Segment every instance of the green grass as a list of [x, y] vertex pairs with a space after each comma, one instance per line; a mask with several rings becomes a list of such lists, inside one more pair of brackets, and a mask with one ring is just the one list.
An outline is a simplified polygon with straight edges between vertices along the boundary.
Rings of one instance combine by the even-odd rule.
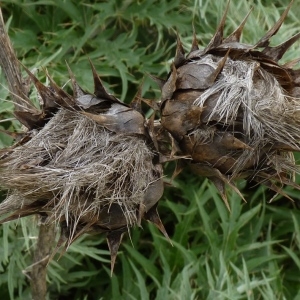
[[[298, 207], [299, 192], [291, 189], [286, 191], [297, 202], [293, 203], [279, 197], [272, 203], [267, 202], [274, 194], [261, 187], [254, 187], [244, 182], [238, 183], [248, 201], [244, 203], [237, 195], [229, 192], [230, 214], [211, 182], [193, 176], [185, 172], [175, 179], [172, 187], [167, 187], [164, 196], [159, 205], [159, 211], [172, 241], [173, 247], [151, 224], [143, 223], [143, 229], [136, 228], [125, 238], [118, 257], [113, 277], [110, 278], [109, 254], [104, 236], [85, 236], [74, 243], [63, 257], [50, 263], [48, 278], [50, 299], [96, 299], [212, 299], [300, 299], [300, 213]], [[88, 58], [92, 60], [108, 88], [124, 101], [130, 101], [144, 76], [143, 96], [150, 98], [159, 98], [158, 88], [146, 74], [150, 73], [162, 77], [166, 76], [175, 51], [176, 29], [182, 38], [187, 52], [192, 42], [192, 24], [194, 24], [200, 44], [206, 46], [220, 19], [226, 3], [218, 0], [128, 1], [113, 0], [100, 2], [60, 0], [47, 1], [3, 0], [1, 4], [13, 44], [19, 59], [30, 69], [45, 67], [61, 86], [68, 82], [66, 60], [84, 89], [92, 90], [92, 81]], [[29, 282], [31, 255], [37, 235], [34, 217], [2, 225], [0, 232], [1, 243], [0, 254], [0, 299], [30, 299]], [[240, 22], [253, 5], [253, 11], [245, 27], [243, 42], [254, 43], [276, 22], [290, 0], [241, 1], [231, 0], [225, 32], [229, 34]], [[290, 15], [271, 44], [278, 44], [300, 31], [300, 23], [296, 13], [300, 10], [300, 1], [295, 1]], [[12, 117], [12, 104], [3, 100], [8, 99], [8, 90], [0, 86], [0, 129], [17, 130], [21, 127], [16, 121], [2, 121]], [[298, 54], [299, 42], [283, 57], [283, 62], [296, 58]], [[12, 140], [0, 132], [0, 148], [10, 144]], [[174, 166], [170, 164], [166, 168], [166, 175], [170, 178]], [[42, 71], [37, 74], [42, 81], [46, 78]], [[1, 83], [5, 83], [1, 72]]]

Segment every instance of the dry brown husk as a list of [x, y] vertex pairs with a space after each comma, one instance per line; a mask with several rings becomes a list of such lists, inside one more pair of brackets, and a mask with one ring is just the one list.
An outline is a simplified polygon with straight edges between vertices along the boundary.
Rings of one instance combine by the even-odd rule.
[[290, 185], [300, 189], [293, 181], [295, 172], [299, 174], [299, 168], [295, 163], [292, 151], [300, 151], [300, 103], [299, 85], [300, 71], [292, 70], [293, 64], [280, 65], [279, 60], [287, 50], [300, 36], [296, 35], [279, 46], [269, 47], [269, 39], [278, 31], [290, 8], [291, 3], [273, 28], [253, 46], [240, 43], [240, 37], [248, 15], [237, 29], [228, 37], [223, 37], [227, 8], [215, 34], [207, 47], [203, 49], [198, 48], [195, 36], [190, 54], [185, 55], [182, 45], [178, 38], [176, 56], [169, 75], [162, 87], [161, 124], [175, 139], [182, 155], [190, 157], [188, 161], [192, 170], [198, 174], [210, 178], [215, 184], [228, 206], [225, 190], [225, 184], [229, 184], [235, 191], [239, 193], [233, 183], [235, 179], [243, 178], [265, 184], [276, 192], [287, 196], [282, 190], [283, 185]]
[[[0, 206], [0, 214], [10, 214], [2, 222], [34, 214], [42, 215], [44, 222], [60, 224], [62, 234], [59, 243], [68, 247], [76, 238], [85, 233], [107, 232], [108, 243], [112, 256], [112, 267], [124, 232], [133, 226], [141, 224], [141, 219], [151, 220], [156, 217], [155, 224], [166, 234], [156, 211], [156, 205], [163, 193], [162, 168], [158, 161], [158, 155], [152, 141], [148, 123], [140, 112], [121, 102], [105, 90], [100, 79], [92, 65], [95, 87], [94, 94], [85, 93], [77, 84], [71, 72], [74, 93], [73, 97], [61, 90], [49, 76], [51, 87], [46, 87], [26, 68], [29, 75], [39, 92], [43, 101], [42, 110], [37, 113], [29, 111], [16, 111], [16, 115], [29, 130], [26, 134], [26, 139], [10, 148], [3, 154], [0, 163], [0, 185], [8, 191], [8, 197]], [[135, 105], [139, 102], [134, 100]]]
[[141, 113], [140, 95], [128, 106], [106, 91], [92, 64], [92, 68], [95, 90], [93, 94], [85, 93], [77, 83], [73, 74], [69, 69], [74, 95], [70, 96], [58, 86], [47, 73], [51, 87], [46, 87], [26, 68], [28, 74], [43, 99], [41, 109], [30, 106], [25, 110], [15, 110], [15, 117], [29, 129], [15, 145], [1, 153], [0, 166], [0, 185], [9, 190], [8, 197], [0, 206], [0, 215], [9, 214], [2, 222], [33, 214], [41, 214], [46, 222], [55, 222], [60, 225], [62, 235], [58, 243], [68, 245], [83, 233], [106, 232], [113, 267], [118, 249], [124, 233], [131, 227], [140, 224], [143, 218], [153, 223], [168, 237], [157, 212], [157, 204], [163, 192], [162, 171], [161, 163], [172, 160], [180, 160], [174, 173], [176, 176], [186, 164], [198, 175], [208, 177], [216, 186], [229, 209], [225, 188], [226, 184], [243, 197], [234, 184], [235, 180], [241, 178], [264, 184], [274, 191], [287, 197], [282, 188], [285, 184], [300, 189], [294, 181], [294, 173], [300, 173], [292, 152], [300, 150], [300, 70], [291, 69], [299, 60], [282, 65], [278, 62], [285, 52], [300, 36], [296, 35], [279, 46], [269, 47], [269, 39], [278, 31], [290, 8], [291, 3], [276, 24], [254, 45], [240, 44], [240, 39], [248, 14], [231, 36], [223, 37], [227, 8], [215, 34], [205, 49], [199, 49], [195, 33], [190, 53], [186, 55], [178, 37], [176, 55], [167, 79], [163, 80], [153, 77], [162, 89], [161, 103], [157, 103], [144, 99], [154, 110], [160, 110], [161, 116], [160, 123], [153, 117], [147, 121]]

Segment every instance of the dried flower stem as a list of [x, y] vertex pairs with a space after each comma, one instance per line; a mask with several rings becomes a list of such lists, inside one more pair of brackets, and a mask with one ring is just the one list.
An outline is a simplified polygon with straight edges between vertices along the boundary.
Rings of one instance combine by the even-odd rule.
[[36, 248], [34, 252], [32, 269], [30, 273], [31, 283], [31, 291], [33, 300], [41, 300], [46, 299], [47, 289], [46, 274], [47, 276], [47, 265], [53, 249], [52, 250], [55, 240], [55, 226], [54, 222], [49, 224], [40, 224], [39, 229], [39, 233]]

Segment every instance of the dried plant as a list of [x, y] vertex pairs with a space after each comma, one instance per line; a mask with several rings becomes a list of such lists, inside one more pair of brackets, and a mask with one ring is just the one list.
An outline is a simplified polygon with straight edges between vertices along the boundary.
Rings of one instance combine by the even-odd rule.
[[107, 92], [92, 65], [95, 90], [93, 94], [86, 93], [80, 88], [71, 72], [70, 76], [73, 86], [73, 96], [69, 95], [54, 82], [49, 75], [50, 87], [43, 85], [29, 70], [25, 68], [42, 99], [41, 109], [26, 104], [26, 109], [15, 110], [15, 116], [29, 129], [14, 146], [5, 150], [0, 162], [0, 185], [9, 190], [9, 196], [0, 206], [0, 214], [11, 213], [2, 222], [33, 214], [40, 214], [46, 223], [55, 222], [61, 226], [61, 237], [57, 245], [67, 247], [78, 237], [84, 233], [106, 232], [113, 266], [123, 233], [133, 226], [140, 224], [143, 218], [152, 222], [167, 236], [156, 209], [157, 204], [163, 192], [162, 162], [179, 159], [197, 174], [208, 177], [216, 186], [229, 209], [225, 188], [226, 183], [243, 197], [234, 184], [234, 180], [243, 178], [264, 184], [277, 193], [287, 196], [281, 189], [284, 184], [300, 189], [293, 181], [294, 174], [300, 171], [295, 164], [292, 151], [300, 151], [299, 80], [300, 72], [292, 69], [297, 60], [281, 66], [278, 62], [287, 49], [299, 38], [300, 33], [279, 46], [269, 47], [269, 40], [279, 30], [290, 8], [291, 3], [273, 28], [254, 45], [246, 45], [239, 42], [247, 17], [231, 35], [224, 39], [223, 32], [228, 6], [214, 36], [205, 49], [199, 50], [195, 34], [191, 52], [186, 55], [178, 37], [176, 56], [167, 80], [155, 78], [163, 90], [160, 103], [152, 102], [152, 107], [160, 111], [161, 119], [154, 122], [154, 116], [147, 121], [141, 111], [139, 93], [129, 107]]
[[190, 168], [197, 174], [208, 177], [217, 187], [229, 209], [225, 188], [226, 183], [243, 197], [234, 184], [233, 180], [241, 178], [264, 184], [277, 193], [287, 196], [282, 189], [285, 184], [300, 189], [294, 182], [294, 172], [299, 173], [299, 168], [295, 164], [292, 151], [300, 151], [300, 101], [299, 84], [300, 72], [291, 68], [299, 61], [296, 60], [281, 66], [278, 62], [286, 51], [300, 37], [299, 33], [277, 47], [269, 47], [269, 39], [276, 34], [285, 19], [292, 4], [291, 3], [276, 24], [254, 45], [240, 44], [240, 37], [249, 14], [232, 34], [225, 38], [223, 32], [228, 6], [215, 34], [205, 49], [199, 49], [195, 35], [191, 51], [186, 56], [178, 37], [176, 56], [167, 80], [158, 80], [162, 88], [161, 121], [163, 127], [170, 132], [176, 143], [174, 150], [191, 158]]
[[[58, 223], [62, 229], [58, 247], [64, 244], [66, 248], [77, 238], [85, 233], [107, 232], [108, 243], [112, 257], [112, 269], [123, 233], [135, 225], [140, 225], [142, 218], [152, 221], [164, 231], [156, 211], [156, 205], [163, 192], [162, 168], [158, 161], [158, 155], [151, 139], [148, 124], [141, 113], [121, 102], [105, 90], [93, 66], [92, 67], [95, 85], [94, 95], [86, 93], [78, 86], [72, 73], [70, 73], [73, 85], [74, 96], [69, 95], [56, 85], [48, 75], [52, 86], [46, 87], [26, 68], [29, 75], [41, 96], [43, 109], [34, 113], [36, 108], [32, 107], [31, 111], [15, 111], [15, 115], [29, 130], [16, 145], [7, 150], [0, 162], [1, 177], [0, 184], [9, 190], [9, 197], [0, 205], [1, 214], [15, 212], [1, 222], [34, 214], [42, 214], [45, 223]], [[132, 107], [139, 107], [139, 95], [132, 103]]]

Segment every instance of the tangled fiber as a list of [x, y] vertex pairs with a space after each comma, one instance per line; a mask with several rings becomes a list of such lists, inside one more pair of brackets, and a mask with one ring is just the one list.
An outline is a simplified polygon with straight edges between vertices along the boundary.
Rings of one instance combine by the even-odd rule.
[[[77, 224], [84, 220], [97, 218], [102, 208], [117, 203], [122, 209], [127, 225], [132, 226], [138, 221], [135, 208], [143, 205], [145, 192], [149, 186], [158, 179], [155, 175], [152, 164], [153, 154], [143, 140], [135, 137], [112, 133], [94, 121], [79, 113], [61, 110], [26, 144], [14, 149], [7, 158], [1, 162], [1, 185], [12, 190], [12, 197], [15, 190], [21, 200], [15, 206], [23, 207], [44, 199], [49, 199], [45, 205], [46, 210], [53, 210], [49, 221], [65, 219], [66, 223], [72, 226], [74, 231]], [[12, 204], [9, 197], [2, 205], [8, 207]]]

